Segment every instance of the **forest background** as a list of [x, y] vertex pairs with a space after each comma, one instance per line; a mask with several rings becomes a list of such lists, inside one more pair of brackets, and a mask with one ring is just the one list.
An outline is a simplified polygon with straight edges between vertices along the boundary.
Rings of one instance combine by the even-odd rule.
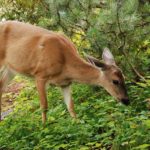
[[131, 103], [128, 107], [118, 103], [101, 88], [78, 84], [73, 84], [73, 95], [76, 107], [76, 111], [78, 115], [78, 121], [71, 119], [62, 100], [60, 89], [56, 87], [48, 87], [48, 93], [49, 105], [48, 120], [44, 129], [41, 123], [38, 95], [35, 89], [34, 81], [22, 76], [17, 76], [10, 85], [3, 97], [5, 103], [2, 110], [6, 111], [13, 108], [13, 112], [8, 115], [0, 124], [0, 150], [69, 150], [109, 150], [148, 150], [150, 147], [150, 60], [150, 0], [25, 0], [0, 0], [0, 20], [16, 20], [33, 24], [55, 31], [64, 33], [71, 39], [76, 46], [82, 57], [84, 52], [100, 59], [104, 47], [108, 47], [112, 52], [118, 65], [122, 70], [126, 79], [126, 83]]

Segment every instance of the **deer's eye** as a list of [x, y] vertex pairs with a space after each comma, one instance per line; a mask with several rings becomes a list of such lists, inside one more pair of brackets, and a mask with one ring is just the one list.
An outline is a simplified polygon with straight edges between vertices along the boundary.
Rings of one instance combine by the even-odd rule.
[[117, 80], [113, 80], [113, 84], [118, 85], [119, 85], [119, 81]]

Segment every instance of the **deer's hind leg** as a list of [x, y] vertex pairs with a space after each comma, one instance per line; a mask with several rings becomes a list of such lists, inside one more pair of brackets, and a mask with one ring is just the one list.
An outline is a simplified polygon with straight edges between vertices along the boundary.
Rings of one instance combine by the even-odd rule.
[[2, 98], [2, 94], [5, 89], [5, 88], [9, 82], [9, 81], [13, 79], [14, 75], [14, 74], [10, 69], [6, 67], [2, 67], [0, 71], [0, 122], [2, 120], [1, 116], [2, 118], [1, 114], [2, 110], [2, 104], [1, 100]]

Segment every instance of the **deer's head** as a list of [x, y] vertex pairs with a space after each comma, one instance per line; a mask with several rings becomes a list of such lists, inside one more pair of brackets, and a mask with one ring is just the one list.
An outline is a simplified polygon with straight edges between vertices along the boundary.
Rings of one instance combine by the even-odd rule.
[[127, 92], [125, 86], [124, 77], [121, 70], [116, 64], [114, 58], [112, 54], [109, 50], [108, 48], [105, 48], [102, 55], [103, 61], [99, 61], [99, 60], [91, 56], [87, 56], [88, 61], [92, 64], [99, 68], [100, 70], [100, 76], [101, 86], [103, 86], [108, 92], [109, 93], [119, 101], [120, 101], [124, 104], [127, 105], [129, 104], [129, 100], [127, 94]]

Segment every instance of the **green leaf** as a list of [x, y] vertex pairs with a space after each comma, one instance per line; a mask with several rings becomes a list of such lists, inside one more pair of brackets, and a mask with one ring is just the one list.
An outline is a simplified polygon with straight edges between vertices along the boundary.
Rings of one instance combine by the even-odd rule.
[[150, 119], [146, 120], [145, 119], [144, 123], [150, 130]]
[[140, 146], [133, 148], [136, 150], [144, 150], [146, 148], [150, 148], [150, 144], [141, 144], [143, 145], [138, 145]]
[[88, 150], [90, 149], [86, 146], [82, 146], [82, 148], [81, 146], [79, 150]]

